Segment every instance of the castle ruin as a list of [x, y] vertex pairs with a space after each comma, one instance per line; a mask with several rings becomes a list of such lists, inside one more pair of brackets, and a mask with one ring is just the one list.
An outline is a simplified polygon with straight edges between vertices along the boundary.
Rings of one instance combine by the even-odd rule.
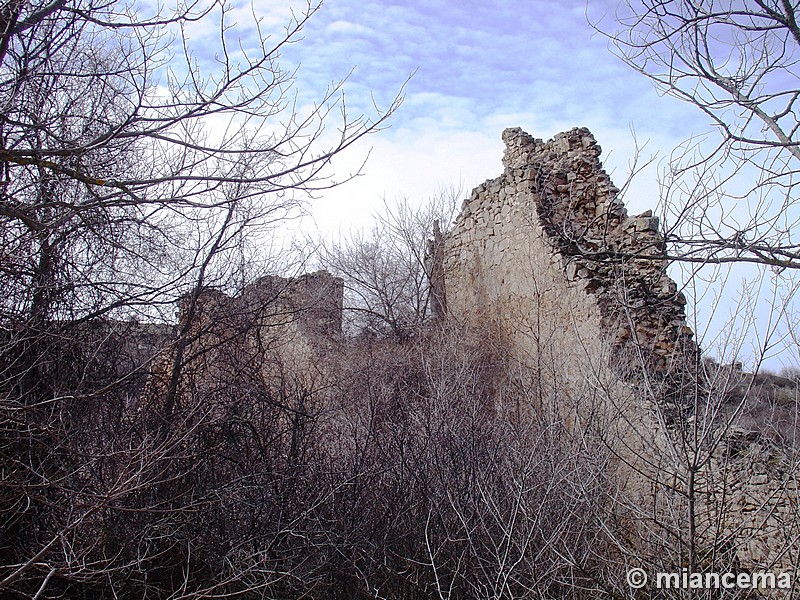
[[[686, 299], [668, 273], [664, 239], [652, 211], [629, 216], [599, 158], [602, 150], [587, 128], [574, 128], [546, 142], [515, 128], [504, 130], [504, 173], [474, 188], [449, 231], [434, 238], [430, 250], [433, 293], [439, 306], [446, 306], [447, 318], [482, 328], [498, 329], [514, 347], [514, 352], [535, 385], [548, 387], [564, 417], [574, 427], [587, 427], [594, 418], [619, 461], [617, 475], [628, 499], [628, 519], [692, 510], [691, 526], [729, 547], [741, 564], [784, 568], [793, 564], [792, 552], [797, 552], [795, 512], [798, 508], [797, 476], [793, 461], [752, 440], [741, 447], [742, 434], [723, 419], [708, 417], [714, 391], [707, 388], [699, 349], [686, 322]], [[728, 441], [706, 449], [690, 448], [692, 436], [703, 427], [727, 429], [720, 439]]]
[[[788, 565], [797, 542], [785, 538], [797, 505], [797, 481], [765, 448], [752, 443], [731, 453], [737, 439], [708, 450], [695, 469], [686, 470], [687, 430], [700, 421], [707, 396], [699, 350], [685, 318], [686, 299], [668, 273], [664, 238], [651, 211], [630, 216], [599, 159], [601, 149], [587, 128], [573, 129], [545, 142], [516, 128], [504, 130], [504, 174], [475, 188], [448, 231], [435, 226], [428, 250], [432, 319], [504, 339], [529, 382], [556, 409], [568, 427], [602, 437], [616, 459], [613, 475], [619, 486], [618, 511], [624, 520], [660, 519], [661, 514], [687, 512], [690, 485], [694, 526], [726, 540], [743, 564]], [[327, 381], [337, 377], [331, 351], [347, 354], [347, 341], [341, 339], [343, 281], [323, 271], [294, 278], [263, 277], [233, 298], [217, 290], [203, 289], [183, 300], [180, 322], [189, 345], [181, 388], [212, 388], [230, 365], [254, 365], [266, 388], [305, 378]], [[191, 356], [193, 347], [204, 347], [195, 360]], [[161, 386], [169, 386], [164, 373]]]
[[686, 321], [684, 297], [666, 271], [667, 263], [658, 221], [650, 212], [631, 217], [617, 196], [619, 192], [599, 163], [600, 147], [587, 129], [573, 129], [545, 142], [516, 128], [503, 131], [505, 145], [504, 174], [475, 188], [443, 242], [444, 292], [450, 314], [498, 321], [525, 353], [540, 355], [544, 341], [556, 338], [563, 357], [568, 363], [578, 355], [587, 355], [587, 344], [596, 346], [594, 355], [611, 350], [612, 365], [626, 378], [638, 376], [642, 369], [670, 380], [677, 401], [680, 380], [693, 371], [699, 352]]

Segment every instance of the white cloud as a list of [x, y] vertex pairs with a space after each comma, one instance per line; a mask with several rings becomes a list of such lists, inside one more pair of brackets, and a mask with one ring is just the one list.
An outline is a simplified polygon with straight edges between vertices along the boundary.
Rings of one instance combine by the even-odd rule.
[[326, 32], [336, 34], [375, 35], [376, 32], [371, 28], [363, 25], [343, 20], [336, 20], [324, 27]]

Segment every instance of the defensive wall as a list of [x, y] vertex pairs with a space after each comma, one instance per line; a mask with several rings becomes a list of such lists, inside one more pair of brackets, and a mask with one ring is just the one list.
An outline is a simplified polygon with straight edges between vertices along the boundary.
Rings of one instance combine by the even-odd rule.
[[[605, 437], [618, 461], [617, 476], [625, 493], [618, 498], [631, 519], [644, 518], [656, 521], [678, 513], [688, 528], [688, 511], [699, 542], [732, 549], [734, 560], [763, 567], [792, 566], [798, 548], [796, 464], [783, 453], [749, 441], [735, 452], [730, 451], [745, 435], [713, 447], [691, 450], [689, 441], [710, 433], [701, 427], [728, 428], [726, 420], [709, 418], [707, 407], [715, 391], [708, 389], [699, 350], [685, 317], [686, 299], [668, 273], [664, 239], [652, 211], [630, 216], [600, 161], [601, 148], [586, 128], [568, 130], [545, 142], [517, 128], [504, 130], [503, 174], [474, 188], [449, 231], [436, 231], [428, 252], [431, 262], [433, 305], [448, 318], [499, 331], [511, 343], [520, 362], [530, 374], [531, 386], [542, 390], [569, 424]], [[689, 474], [690, 452], [703, 459], [702, 465]]]
[[[545, 142], [516, 128], [504, 130], [503, 174], [478, 186], [466, 200], [452, 227], [442, 233], [436, 225], [428, 253], [433, 318], [455, 321], [506, 340], [530, 383], [532, 409], [555, 410], [569, 428], [604, 438], [615, 457], [615, 504], [621, 519], [651, 523], [641, 530], [661, 537], [667, 517], [674, 518], [679, 539], [690, 510], [698, 541], [731, 551], [734, 560], [761, 567], [792, 566], [799, 547], [796, 460], [717, 418], [718, 426], [730, 429], [722, 443], [698, 452], [704, 464], [690, 474], [686, 468], [691, 436], [706, 417], [703, 403], [712, 399], [699, 349], [685, 318], [686, 299], [668, 274], [664, 239], [651, 212], [629, 216], [599, 158], [602, 149], [587, 129], [573, 129]], [[263, 277], [233, 297], [213, 289], [196, 290], [181, 303], [179, 325], [183, 337], [181, 390], [202, 390], [213, 403], [215, 385], [226, 380], [232, 365], [254, 365], [267, 387], [285, 385], [288, 380], [325, 378], [337, 370], [334, 354], [348, 351], [341, 339], [343, 281], [323, 271], [293, 278]], [[151, 384], [167, 390], [174, 354], [155, 371]], [[676, 543], [676, 565], [685, 558], [681, 540]], [[691, 479], [692, 497], [690, 509], [687, 495]], [[641, 540], [643, 550], [652, 540]]]
[[580, 357], [608, 354], [609, 365], [626, 378], [639, 376], [643, 370], [662, 379], [670, 379], [677, 400], [680, 380], [693, 370], [699, 352], [685, 318], [685, 298], [667, 272], [658, 220], [651, 212], [629, 217], [610, 178], [599, 163], [600, 147], [587, 129], [574, 129], [545, 142], [517, 129], [505, 129], [504, 175], [479, 185], [465, 202], [451, 230], [443, 237], [442, 266], [447, 312], [453, 316], [470, 314], [494, 321], [510, 334], [521, 350], [538, 357], [545, 343], [557, 342], [567, 363]]
[[211, 286], [195, 289], [180, 300], [175, 338], [168, 352], [154, 362], [144, 397], [145, 403], [158, 402], [162, 404], [156, 411], [172, 412], [172, 405], [181, 405], [183, 397], [204, 398], [209, 410], [223, 413], [231, 408], [224, 405], [230, 398], [229, 384], [233, 379], [263, 395], [285, 394], [290, 386], [312, 387], [326, 369], [322, 365], [341, 336], [343, 280], [323, 270], [289, 278], [265, 275], [232, 296]]

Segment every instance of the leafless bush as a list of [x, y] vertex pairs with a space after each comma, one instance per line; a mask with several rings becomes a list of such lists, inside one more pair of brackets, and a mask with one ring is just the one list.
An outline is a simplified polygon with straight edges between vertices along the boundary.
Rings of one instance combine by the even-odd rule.
[[429, 284], [434, 278], [426, 252], [429, 238], [433, 235], [434, 223], [445, 227], [453, 217], [461, 190], [453, 188], [443, 191], [420, 206], [414, 206], [410, 200], [402, 199], [392, 204], [385, 202], [381, 213], [376, 215], [373, 227], [368, 232], [353, 232], [345, 241], [324, 245], [319, 254], [319, 261], [324, 267], [345, 280], [345, 303], [346, 327], [350, 333], [368, 333], [381, 336], [390, 335], [400, 341], [414, 334], [432, 314]]
[[[305, 115], [284, 113], [294, 76], [279, 67], [280, 48], [293, 41], [319, 7], [311, 3], [288, 23], [283, 37], [268, 38], [253, 14], [254, 46], [239, 47], [225, 3], [131, 8], [116, 2], [10, 2], [0, 7], [0, 289], [0, 515], [0, 592], [19, 596], [182, 597], [260, 588], [282, 577], [263, 550], [283, 544], [291, 550], [285, 579], [306, 563], [291, 534], [293, 520], [326, 493], [314, 482], [303, 488], [303, 441], [313, 431], [314, 411], [306, 408], [316, 391], [284, 375], [282, 387], [258, 378], [251, 351], [230, 357], [224, 379], [197, 373], [209, 349], [198, 350], [196, 332], [179, 326], [174, 337], [149, 322], [170, 322], [177, 299], [214, 285], [240, 288], [264, 263], [246, 269], [236, 258], [253, 254], [247, 232], [263, 232], [297, 208], [308, 191], [331, 185], [323, 169], [331, 157], [380, 126], [396, 107], [399, 97], [372, 119], [349, 116], [338, 99], [343, 83], [334, 84]], [[189, 30], [200, 22], [219, 34], [201, 50], [215, 56], [213, 73], [205, 70]], [[296, 493], [298, 512], [268, 512], [261, 499], [273, 487], [279, 495]], [[164, 373], [167, 385], [143, 397], [141, 388]], [[331, 118], [339, 118], [338, 135], [324, 140], [323, 130]], [[124, 324], [137, 316], [148, 325]], [[219, 128], [209, 134], [210, 118]]]
[[603, 540], [597, 516], [602, 504], [606, 470], [599, 448], [587, 449], [584, 438], [569, 431], [559, 417], [538, 410], [539, 396], [516, 374], [502, 341], [486, 332], [434, 329], [404, 344], [366, 339], [358, 341], [347, 368], [342, 398], [350, 398], [341, 424], [347, 460], [352, 466], [345, 501], [338, 506], [350, 507], [357, 520], [341, 523], [348, 535], [334, 544], [342, 553], [340, 572], [355, 572], [361, 588], [377, 597], [462, 598], [508, 598], [544, 593], [581, 596], [600, 589], [608, 574], [598, 558]]

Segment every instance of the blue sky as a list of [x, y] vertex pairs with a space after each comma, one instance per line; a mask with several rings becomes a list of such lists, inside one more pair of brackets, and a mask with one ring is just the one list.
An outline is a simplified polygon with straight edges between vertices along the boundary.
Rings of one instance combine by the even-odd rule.
[[[710, 131], [709, 121], [697, 109], [658, 93], [650, 81], [621, 62], [609, 49], [608, 40], [591, 28], [590, 21], [612, 31], [618, 0], [513, 1], [509, 0], [327, 0], [304, 28], [301, 40], [283, 49], [281, 61], [283, 68], [298, 69], [295, 90], [300, 109], [320, 99], [329, 85], [350, 74], [344, 88], [350, 116], [374, 114], [374, 106], [386, 107], [405, 83], [405, 100], [384, 131], [369, 137], [332, 162], [334, 178], [340, 180], [357, 171], [368, 157], [359, 177], [335, 189], [322, 192], [309, 204], [309, 216], [303, 222], [304, 231], [333, 238], [353, 227], [366, 227], [382, 202], [403, 196], [422, 202], [442, 188], [461, 187], [465, 197], [475, 185], [502, 173], [502, 129], [518, 125], [536, 137], [548, 138], [572, 126], [589, 126], [603, 149], [602, 161], [619, 187], [626, 179], [637, 142], [644, 158], [655, 156], [653, 164], [636, 178], [624, 199], [631, 214], [658, 207], [658, 173], [674, 147], [690, 136]], [[697, 311], [697, 331], [712, 323], [702, 345], [713, 348], [728, 317], [741, 311], [731, 300], [740, 292], [743, 274], [710, 273], [691, 293], [704, 297]], [[306, 3], [292, 0], [258, 0], [255, 10], [262, 19], [262, 31], [279, 33], [294, 11], [301, 11]], [[230, 32], [241, 37], [245, 46], [252, 37], [248, 5], [236, 6], [231, 16], [241, 24]], [[796, 355], [770, 361], [773, 368], [798, 361]], [[768, 315], [767, 295], [756, 301], [766, 308], [756, 311]], [[681, 272], [675, 267], [672, 277], [681, 280]], [[758, 336], [751, 332], [751, 343], [759, 344]]]
[[[297, 89], [307, 102], [320, 95], [327, 84], [352, 72], [345, 88], [349, 111], [370, 114], [373, 100], [385, 107], [412, 72], [402, 107], [392, 119], [390, 129], [369, 139], [338, 165], [343, 174], [356, 167], [370, 148], [372, 153], [362, 177], [314, 203], [314, 214], [323, 228], [338, 226], [343, 202], [351, 206], [344, 227], [369, 215], [374, 199], [402, 195], [423, 199], [440, 187], [463, 185], [466, 192], [484, 180], [500, 174], [501, 132], [507, 126], [521, 126], [535, 136], [547, 138], [571, 126], [589, 126], [605, 149], [607, 167], [622, 181], [633, 152], [632, 127], [640, 143], [648, 142], [646, 153], [660, 152], [663, 157], [679, 140], [705, 127], [704, 117], [676, 100], [660, 97], [650, 82], [631, 70], [609, 52], [607, 40], [594, 31], [587, 20], [587, 5], [581, 0], [561, 2], [481, 2], [470, 0], [420, 2], [329, 0], [304, 29], [304, 39], [284, 52], [284, 63], [299, 67]], [[614, 12], [616, 1], [591, 1], [588, 14], [594, 21]], [[644, 185], [644, 195], [658, 193], [654, 185]], [[649, 207], [647, 199], [637, 199], [636, 204]]]

